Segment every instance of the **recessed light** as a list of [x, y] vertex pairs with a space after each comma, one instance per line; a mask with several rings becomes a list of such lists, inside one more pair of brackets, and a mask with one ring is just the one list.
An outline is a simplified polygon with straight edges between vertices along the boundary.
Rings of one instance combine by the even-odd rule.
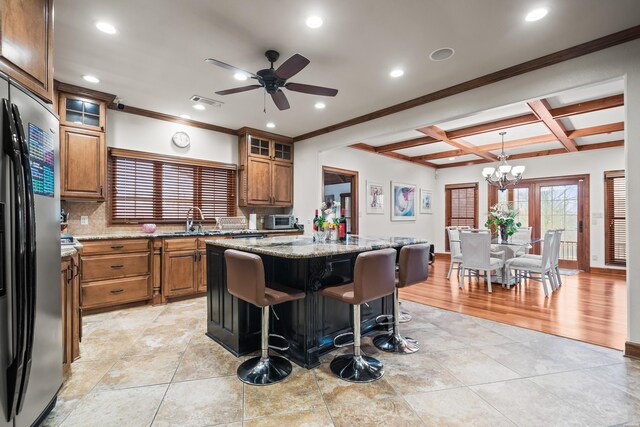
[[277, 126], [272, 122], [268, 122], [266, 125], [267, 128], [274, 128]]
[[448, 161], [449, 159], [449, 161], [453, 161], [457, 158], [455, 157], [449, 157]]
[[401, 69], [393, 69], [389, 74], [390, 76], [395, 78], [400, 77], [404, 75], [404, 71]]
[[106, 22], [97, 22], [96, 24], [96, 28], [101, 31], [107, 34], [116, 34], [117, 32], [116, 28], [112, 25]]
[[318, 103], [315, 103], [314, 107], [317, 109], [324, 109], [326, 107], [325, 103], [321, 102], [316, 102]]
[[525, 20], [528, 22], [532, 22], [537, 21], [545, 17], [548, 13], [548, 9], [544, 8], [541, 8], [533, 10], [526, 15]]
[[433, 61], [441, 61], [446, 60], [452, 57], [455, 53], [454, 49], [450, 48], [441, 48], [433, 51], [429, 56], [429, 58]]
[[201, 104], [200, 104], [197, 103], [193, 105], [193, 108], [200, 111], [205, 110], [205, 106]]
[[90, 75], [84, 75], [82, 76], [85, 81], [96, 84], [100, 82], [100, 81], [97, 77]]
[[191, 119], [191, 116], [187, 114], [182, 114], [178, 116], [181, 118], [184, 119]]
[[315, 16], [309, 16], [306, 20], [306, 25], [310, 28], [318, 28], [322, 26], [323, 22], [322, 18], [314, 15]]
[[248, 78], [246, 74], [239, 72], [238, 72], [234, 74], [234, 78], [237, 80], [242, 81], [248, 80], [246, 79]]

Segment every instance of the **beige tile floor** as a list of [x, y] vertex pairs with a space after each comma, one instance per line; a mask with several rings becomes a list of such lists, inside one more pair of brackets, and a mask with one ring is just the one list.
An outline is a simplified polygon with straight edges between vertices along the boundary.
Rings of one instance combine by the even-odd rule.
[[414, 355], [381, 354], [365, 339], [365, 352], [379, 358], [385, 364], [385, 377], [371, 384], [353, 384], [336, 379], [327, 368], [333, 355], [326, 355], [320, 368], [308, 370], [297, 367], [285, 382], [269, 387], [253, 387], [242, 384], [235, 376], [235, 370], [241, 361], [205, 336], [206, 320], [205, 298], [199, 298], [163, 306], [135, 308], [85, 317], [81, 359], [72, 365], [72, 371], [60, 394], [57, 406], [45, 422], [45, 426], [206, 426], [211, 425], [258, 426], [471, 425], [499, 426], [504, 425], [611, 425], [640, 422], [640, 362], [624, 358], [620, 352], [405, 301], [402, 306], [413, 314], [412, 322], [402, 325], [404, 334], [418, 338], [423, 348]]

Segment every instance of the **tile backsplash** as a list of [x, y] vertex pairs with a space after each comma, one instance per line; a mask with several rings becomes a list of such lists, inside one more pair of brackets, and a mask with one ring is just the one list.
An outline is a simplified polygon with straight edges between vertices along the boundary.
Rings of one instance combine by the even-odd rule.
[[[107, 203], [85, 202], [62, 201], [61, 206], [68, 215], [68, 225], [67, 232], [73, 235], [81, 235], [139, 231], [142, 225], [136, 224], [127, 225], [121, 224], [110, 224], [108, 214]], [[255, 213], [258, 218], [258, 229], [262, 228], [261, 218], [270, 214], [291, 214], [291, 208], [255, 207], [238, 207], [237, 215], [248, 217], [250, 213]], [[158, 230], [165, 232], [180, 231], [184, 229], [184, 223], [177, 224], [158, 224]], [[81, 216], [87, 216], [88, 220], [88, 225], [81, 225]], [[205, 227], [211, 227], [211, 225], [205, 225]]]

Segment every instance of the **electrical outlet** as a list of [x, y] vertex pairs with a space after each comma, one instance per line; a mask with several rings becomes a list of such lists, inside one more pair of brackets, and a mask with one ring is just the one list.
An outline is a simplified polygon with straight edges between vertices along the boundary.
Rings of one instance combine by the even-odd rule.
[[89, 220], [88, 216], [81, 216], [80, 219], [80, 224], [83, 225], [87, 225], [89, 224]]

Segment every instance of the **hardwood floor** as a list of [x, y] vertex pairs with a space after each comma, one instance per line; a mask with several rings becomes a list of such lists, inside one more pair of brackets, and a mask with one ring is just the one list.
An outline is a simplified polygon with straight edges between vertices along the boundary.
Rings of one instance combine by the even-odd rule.
[[484, 280], [479, 283], [474, 279], [459, 290], [455, 270], [450, 280], [445, 279], [449, 264], [447, 260], [440, 258], [431, 266], [429, 279], [425, 282], [400, 290], [401, 298], [428, 305], [496, 321], [612, 348], [623, 350], [626, 337], [626, 312], [627, 308], [626, 281], [624, 276], [584, 273], [571, 276], [563, 276], [563, 285], [547, 299], [545, 297], [540, 283], [533, 281], [527, 282], [521, 287], [514, 286], [509, 290], [494, 284], [492, 295], [487, 292]]

